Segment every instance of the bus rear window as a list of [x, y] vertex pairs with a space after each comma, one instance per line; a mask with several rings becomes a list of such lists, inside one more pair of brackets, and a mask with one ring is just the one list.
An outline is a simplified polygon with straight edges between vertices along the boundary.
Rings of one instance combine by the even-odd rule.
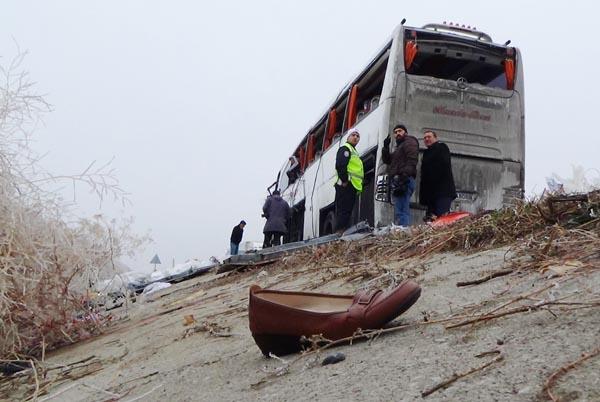
[[438, 34], [423, 38], [406, 38], [405, 45], [405, 67], [408, 74], [427, 76], [455, 81], [461, 78], [465, 79], [468, 83], [475, 83], [494, 88], [513, 89], [514, 85], [514, 56], [507, 56], [507, 49], [477, 42], [468, 43]]

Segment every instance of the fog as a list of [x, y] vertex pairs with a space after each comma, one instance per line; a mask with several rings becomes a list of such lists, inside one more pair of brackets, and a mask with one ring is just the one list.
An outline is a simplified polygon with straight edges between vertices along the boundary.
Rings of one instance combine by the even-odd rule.
[[260, 216], [267, 186], [274, 182], [278, 169], [347, 81], [364, 67], [404, 17], [412, 27], [445, 20], [476, 26], [500, 43], [509, 39], [521, 49], [524, 61], [526, 116], [526, 190], [529, 195], [541, 192], [550, 173], [570, 176], [572, 163], [597, 170], [598, 140], [595, 115], [598, 109], [600, 50], [594, 41], [598, 6], [592, 1], [529, 3], [508, 0], [501, 3], [432, 1], [413, 4], [395, 1], [278, 2], [274, 1], [200, 3], [189, 1], [107, 1], [99, 2], [61, 1], [44, 2], [22, 1], [4, 4], [0, 26], [1, 64], [14, 57], [19, 49], [29, 51], [23, 65], [53, 108], [35, 132], [33, 147], [44, 156], [40, 164], [57, 175], [82, 172], [93, 160], [100, 164], [110, 161], [121, 186], [129, 193], [127, 206], [108, 198], [101, 203], [85, 186], [56, 185], [67, 201], [77, 200], [76, 213], [87, 216], [98, 212], [112, 218], [135, 216], [134, 230], [150, 234], [155, 241], [129, 263], [134, 270], [150, 270], [149, 260], [157, 253], [164, 264], [225, 254], [232, 227], [243, 218], [248, 223], [243, 240], [261, 240], [264, 221]]

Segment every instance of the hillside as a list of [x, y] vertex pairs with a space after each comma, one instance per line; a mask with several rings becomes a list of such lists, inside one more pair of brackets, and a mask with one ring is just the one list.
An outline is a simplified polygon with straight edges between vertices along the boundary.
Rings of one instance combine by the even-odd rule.
[[[0, 397], [9, 400], [39, 397], [40, 401], [93, 401], [294, 400], [473, 400], [524, 401], [557, 398], [564, 400], [600, 400], [600, 362], [600, 221], [597, 215], [600, 197], [597, 191], [580, 197], [561, 196], [473, 217], [444, 228], [416, 227], [409, 233], [395, 233], [349, 242], [341, 241], [300, 251], [269, 265], [216, 275], [212, 273], [171, 287], [149, 298], [111, 312], [112, 322], [100, 336], [48, 353], [35, 367], [13, 378], [0, 378]], [[361, 333], [350, 344], [330, 345], [282, 358], [264, 359], [249, 333], [247, 315], [248, 289], [253, 283], [268, 288], [351, 294], [364, 287], [384, 287], [408, 277], [422, 285], [422, 295], [418, 302], [385, 330]], [[344, 352], [346, 360], [333, 365], [321, 366], [321, 361], [332, 352]]]

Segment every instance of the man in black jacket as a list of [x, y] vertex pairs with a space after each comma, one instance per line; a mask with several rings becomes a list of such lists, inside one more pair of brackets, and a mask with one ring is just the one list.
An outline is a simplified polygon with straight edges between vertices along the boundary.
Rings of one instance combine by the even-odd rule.
[[429, 130], [424, 133], [424, 142], [427, 148], [424, 152], [421, 167], [421, 176], [419, 198], [419, 202], [427, 207], [425, 219], [429, 220], [442, 215], [448, 213], [452, 202], [457, 196], [452, 172], [450, 151], [446, 144], [438, 141], [437, 134], [433, 131]]
[[393, 131], [396, 142], [396, 146], [392, 154], [389, 149], [391, 141], [390, 137], [385, 138], [382, 150], [382, 159], [384, 163], [388, 165], [388, 173], [391, 179], [392, 186], [391, 190], [395, 213], [394, 224], [405, 227], [410, 224], [410, 200], [415, 188], [415, 180], [417, 172], [417, 168], [419, 147], [418, 141], [415, 137], [408, 135], [407, 129], [403, 124], [399, 124], [394, 127]]
[[246, 223], [243, 219], [239, 224], [234, 227], [231, 234], [230, 243], [230, 255], [238, 255], [239, 245], [243, 236], [243, 231]]

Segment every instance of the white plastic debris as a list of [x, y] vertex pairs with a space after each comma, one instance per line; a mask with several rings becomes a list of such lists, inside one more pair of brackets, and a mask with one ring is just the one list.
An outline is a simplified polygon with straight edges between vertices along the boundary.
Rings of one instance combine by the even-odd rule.
[[169, 284], [171, 283], [163, 282], [155, 282], [145, 287], [142, 293], [142, 295], [148, 295], [156, 292], [160, 290], [168, 288], [173, 285]]
[[152, 281], [156, 281], [161, 279], [167, 276], [167, 274], [159, 270], [156, 270], [150, 274], [150, 280]]
[[548, 189], [550, 192], [557, 193], [565, 193], [569, 194], [574, 193], [586, 193], [600, 188], [600, 172], [596, 169], [586, 169], [582, 166], [572, 165], [572, 178], [564, 178], [559, 176], [555, 173], [552, 173], [551, 177], [546, 178]]
[[547, 177], [546, 180], [548, 190], [552, 193], [560, 193], [560, 194], [564, 193], [564, 185], [559, 181], [553, 177]]

